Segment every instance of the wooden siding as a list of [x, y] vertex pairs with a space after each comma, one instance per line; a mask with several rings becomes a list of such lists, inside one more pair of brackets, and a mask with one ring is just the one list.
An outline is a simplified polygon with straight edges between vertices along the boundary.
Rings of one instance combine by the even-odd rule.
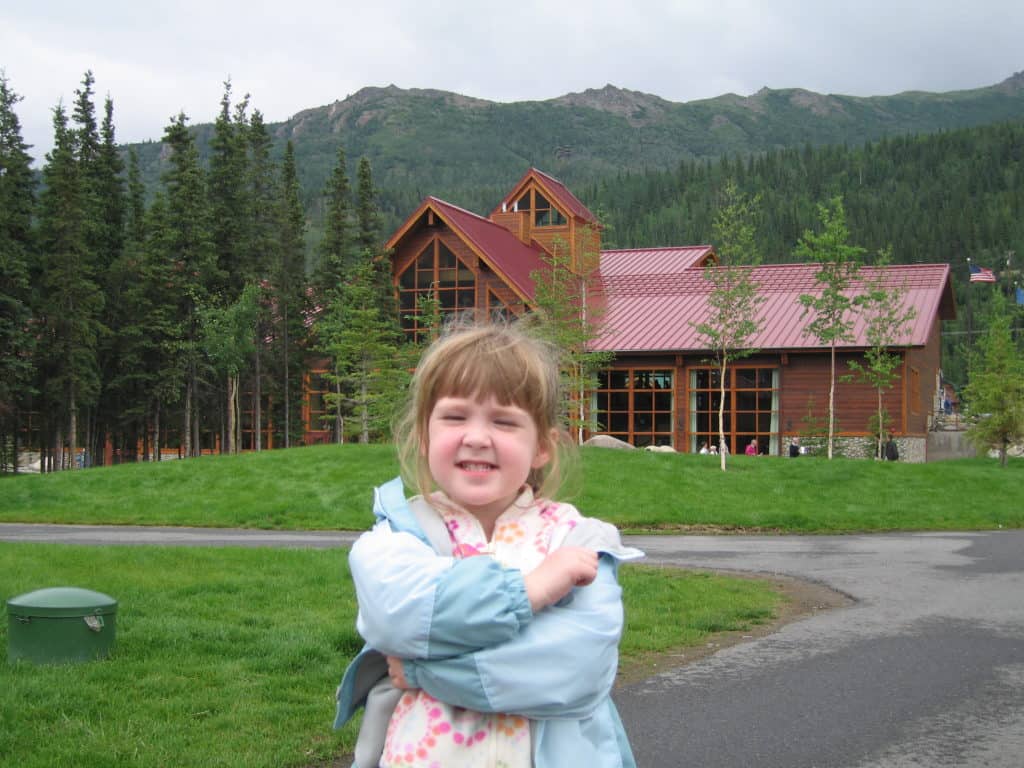
[[[788, 353], [786, 364], [782, 365], [780, 375], [780, 430], [785, 434], [797, 434], [806, 428], [805, 419], [809, 413], [820, 422], [827, 421], [828, 414], [830, 356], [828, 352], [815, 353]], [[836, 363], [835, 413], [837, 425], [836, 434], [840, 436], [859, 436], [869, 434], [868, 425], [877, 408], [877, 396], [873, 387], [866, 383], [840, 380], [850, 373], [848, 362], [853, 359], [863, 364], [863, 356], [855, 353], [838, 353]], [[908, 430], [904, 402], [903, 373], [893, 387], [883, 394], [883, 406], [888, 413], [892, 430], [899, 434], [907, 434]]]
[[491, 218], [492, 221], [506, 229], [524, 243], [529, 243], [529, 216], [524, 212], [507, 211], [508, 212], [494, 214]]
[[[919, 401], [908, 405], [909, 417], [907, 430], [909, 434], [926, 434], [930, 428], [933, 414], [933, 405], [936, 400], [937, 379], [941, 364], [941, 320], [936, 318], [927, 343], [923, 348], [914, 348], [907, 353], [908, 364], [919, 371]], [[908, 386], [906, 394], [909, 402], [911, 394]]]
[[400, 244], [395, 250], [393, 257], [392, 275], [396, 285], [399, 275], [407, 269], [424, 250], [436, 234], [447, 233], [454, 240], [458, 240], [447, 227], [441, 226], [436, 228], [421, 227], [416, 229], [403, 239]]

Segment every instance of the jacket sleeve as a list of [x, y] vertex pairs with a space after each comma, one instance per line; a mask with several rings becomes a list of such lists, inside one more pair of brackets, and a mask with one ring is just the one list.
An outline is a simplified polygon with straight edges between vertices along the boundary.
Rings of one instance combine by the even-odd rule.
[[521, 571], [504, 568], [490, 557], [476, 557], [457, 560], [439, 555], [425, 542], [406, 532], [393, 532], [387, 522], [380, 522], [353, 544], [349, 559], [359, 605], [357, 629], [370, 646], [386, 654], [413, 659], [447, 658], [502, 643], [518, 634], [533, 618]]
[[616, 577], [617, 563], [611, 555], [602, 555], [597, 579], [589, 586], [573, 590], [572, 599], [543, 610], [526, 626], [505, 643], [445, 659], [413, 659], [404, 661], [404, 673], [410, 685], [424, 689], [433, 696], [447, 703], [481, 712], [519, 714], [532, 719], [580, 718], [589, 716], [611, 691], [617, 667], [618, 644], [623, 626], [621, 590]]

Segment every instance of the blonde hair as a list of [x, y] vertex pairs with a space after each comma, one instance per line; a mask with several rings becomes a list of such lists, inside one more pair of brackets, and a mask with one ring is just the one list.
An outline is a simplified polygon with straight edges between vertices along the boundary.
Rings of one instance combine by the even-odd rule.
[[425, 351], [412, 378], [409, 401], [394, 431], [404, 480], [426, 496], [436, 485], [427, 462], [428, 422], [436, 403], [443, 397], [493, 398], [502, 405], [513, 405], [527, 411], [536, 426], [538, 438], [551, 457], [547, 464], [530, 472], [527, 481], [536, 495], [549, 498], [561, 487], [563, 470], [572, 458], [572, 448], [560, 414], [562, 402], [557, 351], [553, 346], [526, 333], [517, 326], [505, 324], [469, 325], [456, 323]]

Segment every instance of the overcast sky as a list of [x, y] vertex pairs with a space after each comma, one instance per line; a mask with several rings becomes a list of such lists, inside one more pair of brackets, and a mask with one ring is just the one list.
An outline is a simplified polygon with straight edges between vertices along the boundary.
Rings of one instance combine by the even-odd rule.
[[682, 102], [734, 93], [747, 96], [761, 88], [801, 87], [817, 92], [866, 96], [892, 94], [907, 90], [946, 91], [992, 85], [1024, 69], [1024, 3], [1019, 0], [737, 0], [515, 0], [498, 4], [472, 0], [290, 0], [266, 2], [111, 0], [1, 0], [0, 5], [0, 68], [6, 72], [9, 87], [25, 98], [15, 107], [31, 154], [39, 160], [52, 146], [52, 108], [62, 99], [69, 112], [85, 70], [94, 71], [98, 117], [106, 95], [112, 96], [118, 142], [159, 139], [171, 116], [183, 110], [193, 124], [215, 119], [225, 80], [231, 79], [236, 98], [247, 93], [269, 123], [284, 120], [301, 110], [341, 100], [368, 85], [442, 89], [496, 101], [541, 100], [610, 84]]

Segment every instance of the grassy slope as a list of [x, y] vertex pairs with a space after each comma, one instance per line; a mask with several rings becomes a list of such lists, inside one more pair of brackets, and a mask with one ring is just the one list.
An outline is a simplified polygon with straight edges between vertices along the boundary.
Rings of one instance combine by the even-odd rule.
[[[1012, 461], [1005, 471], [987, 459], [918, 464], [811, 458], [731, 457], [727, 473], [719, 471], [717, 459], [704, 456], [584, 449], [582, 453], [582, 490], [571, 498], [585, 514], [599, 517], [625, 528], [743, 529], [788, 532], [985, 529], [1024, 526], [1024, 505], [1015, 502], [1024, 477], [1024, 462]], [[228, 457], [121, 466], [0, 480], [0, 521], [148, 524], [295, 529], [365, 529], [370, 522], [371, 488], [397, 474], [393, 452], [386, 446], [317, 446]]]

